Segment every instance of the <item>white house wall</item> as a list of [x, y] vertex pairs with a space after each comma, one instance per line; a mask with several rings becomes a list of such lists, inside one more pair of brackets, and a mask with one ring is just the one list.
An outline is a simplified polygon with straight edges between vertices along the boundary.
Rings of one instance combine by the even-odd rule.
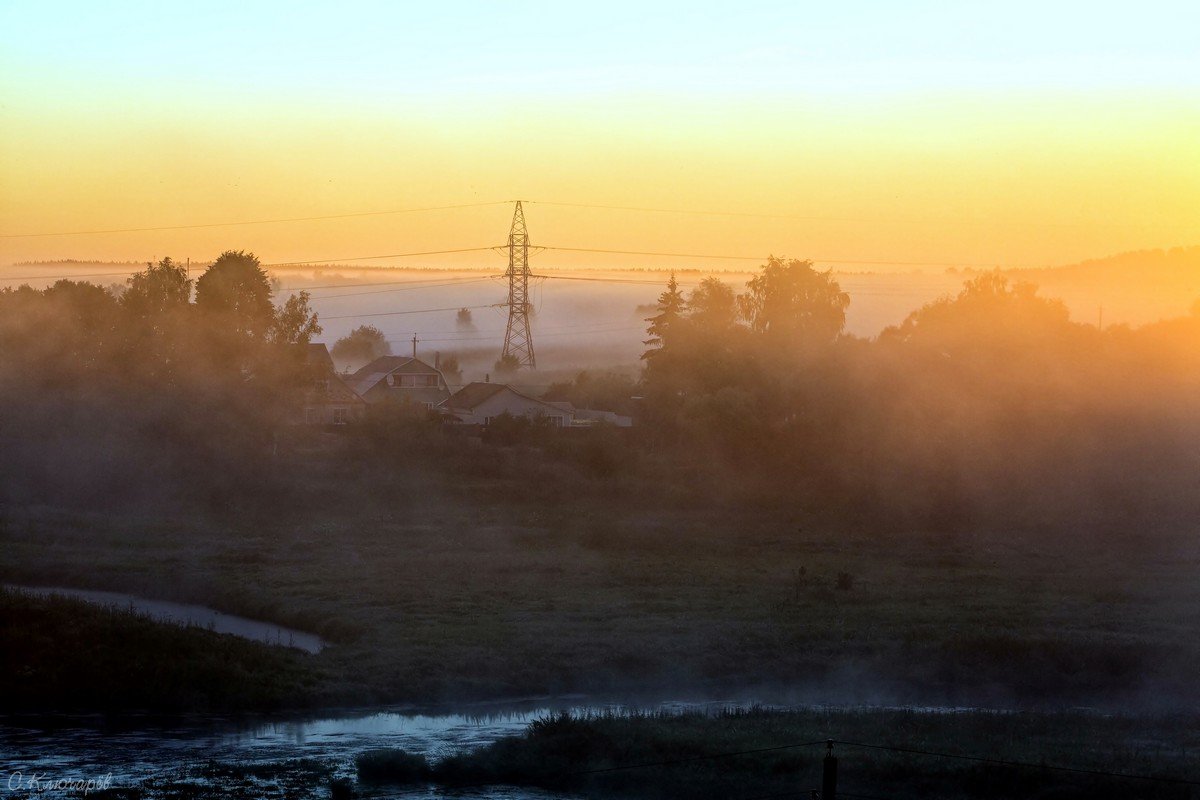
[[561, 417], [561, 424], [568, 427], [571, 423], [571, 417], [567, 412], [532, 399], [522, 397], [510, 391], [506, 390], [497, 393], [483, 401], [471, 413], [459, 412], [455, 414], [466, 424], [485, 424], [486, 419], [500, 416], [505, 413], [515, 416], [523, 416], [533, 419], [540, 416]]

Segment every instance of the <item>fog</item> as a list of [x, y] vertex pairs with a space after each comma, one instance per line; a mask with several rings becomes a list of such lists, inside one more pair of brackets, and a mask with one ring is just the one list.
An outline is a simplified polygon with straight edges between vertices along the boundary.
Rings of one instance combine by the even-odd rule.
[[[307, 289], [325, 331], [315, 339], [331, 345], [361, 324], [371, 324], [385, 332], [394, 353], [410, 352], [414, 333], [423, 357], [436, 352], [458, 355], [466, 381], [480, 380], [490, 372], [504, 338], [506, 284], [500, 264], [463, 269], [420, 267], [363, 268], [344, 265], [274, 269], [274, 282], [280, 296]], [[645, 316], [672, 270], [653, 266], [616, 270], [602, 268], [563, 270], [535, 258], [533, 273], [548, 276], [533, 281], [533, 335], [540, 368], [552, 370], [579, 368], [629, 367], [638, 363], [644, 350]], [[1186, 314], [1191, 300], [1200, 294], [1200, 248], [1179, 248], [1169, 251], [1141, 251], [1056, 268], [1008, 270], [1011, 279], [1035, 282], [1043, 295], [1062, 299], [1075, 322], [1104, 325], [1142, 325]], [[965, 279], [982, 270], [949, 268], [876, 272], [833, 270], [838, 282], [853, 300], [846, 311], [845, 332], [856, 337], [874, 338], [887, 327], [900, 324], [913, 310], [938, 297], [957, 292]], [[84, 275], [81, 279], [102, 285], [123, 284], [125, 274], [139, 268], [136, 263], [74, 261], [11, 265], [0, 268], [0, 285], [46, 287], [55, 279], [34, 277]], [[680, 285], [690, 290], [705, 277], [714, 276], [740, 291], [755, 271], [706, 271], [684, 263], [676, 272]], [[475, 331], [461, 331], [454, 321], [457, 307], [493, 306], [472, 309]], [[418, 309], [449, 309], [425, 313], [406, 313]]]

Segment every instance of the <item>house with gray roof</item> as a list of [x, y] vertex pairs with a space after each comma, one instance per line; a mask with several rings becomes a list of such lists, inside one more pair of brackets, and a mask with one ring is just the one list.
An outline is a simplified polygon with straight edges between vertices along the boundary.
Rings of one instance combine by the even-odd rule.
[[372, 361], [347, 378], [348, 385], [368, 403], [392, 402], [424, 409], [433, 409], [450, 397], [451, 393], [447, 382], [440, 369], [415, 357], [403, 356], [382, 356]]

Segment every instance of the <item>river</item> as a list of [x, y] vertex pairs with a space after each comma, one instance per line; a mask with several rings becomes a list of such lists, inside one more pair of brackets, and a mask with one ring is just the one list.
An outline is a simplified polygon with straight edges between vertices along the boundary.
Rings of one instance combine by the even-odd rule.
[[[104, 780], [114, 789], [141, 789], [143, 798], [167, 797], [166, 782], [185, 783], [217, 788], [228, 782], [230, 796], [258, 797], [329, 798], [329, 778], [307, 785], [302, 769], [285, 778], [266, 770], [258, 776], [249, 768], [305, 759], [333, 764], [336, 777], [354, 778], [354, 756], [368, 749], [400, 748], [432, 758], [482, 746], [504, 736], [519, 733], [535, 718], [560, 712], [598, 713], [640, 710], [715, 710], [736, 705], [731, 703], [670, 702], [633, 706], [584, 703], [580, 698], [530, 700], [519, 704], [478, 704], [453, 712], [412, 708], [366, 709], [320, 715], [248, 722], [216, 717], [190, 717], [169, 721], [125, 717], [118, 723], [96, 716], [0, 717], [0, 796], [52, 798], [82, 796], [68, 791], [7, 791], [37, 776], [41, 786], [60, 780]], [[566, 800], [575, 796], [512, 786], [455, 791], [455, 797], [518, 800]], [[359, 788], [359, 797], [444, 798], [444, 790], [427, 787], [400, 790]], [[232, 777], [213, 765], [237, 766], [240, 773]]]

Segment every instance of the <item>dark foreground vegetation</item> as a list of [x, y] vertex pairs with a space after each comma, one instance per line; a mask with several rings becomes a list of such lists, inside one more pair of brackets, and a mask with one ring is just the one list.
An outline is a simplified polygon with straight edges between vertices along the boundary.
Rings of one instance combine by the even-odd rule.
[[[908, 711], [821, 711], [787, 712], [761, 710], [710, 715], [697, 714], [570, 717], [565, 715], [534, 722], [523, 736], [505, 738], [474, 752], [450, 756], [436, 762], [397, 750], [367, 751], [356, 760], [360, 784], [408, 785], [434, 783], [446, 788], [487, 785], [533, 786], [599, 798], [742, 798], [786, 795], [803, 796], [821, 787], [825, 739], [836, 739], [840, 792], [849, 797], [860, 795], [894, 798], [1013, 798], [1072, 800], [1107, 798], [1186, 798], [1194, 788], [1177, 781], [1200, 781], [1196, 756], [1200, 741], [1195, 717], [1173, 717], [1144, 720], [1083, 714], [927, 713]], [[994, 761], [976, 761], [936, 756], [931, 753], [985, 757]], [[1164, 782], [1118, 777], [1113, 773], [1164, 777]], [[1045, 765], [1079, 771], [1045, 769]]]
[[318, 679], [311, 666], [292, 650], [262, 645], [194, 627], [181, 628], [122, 611], [95, 607], [79, 601], [53, 597], [36, 597], [0, 590], [0, 708], [7, 712], [150, 711], [155, 712], [207, 711], [216, 712], [277, 709], [315, 703]]

